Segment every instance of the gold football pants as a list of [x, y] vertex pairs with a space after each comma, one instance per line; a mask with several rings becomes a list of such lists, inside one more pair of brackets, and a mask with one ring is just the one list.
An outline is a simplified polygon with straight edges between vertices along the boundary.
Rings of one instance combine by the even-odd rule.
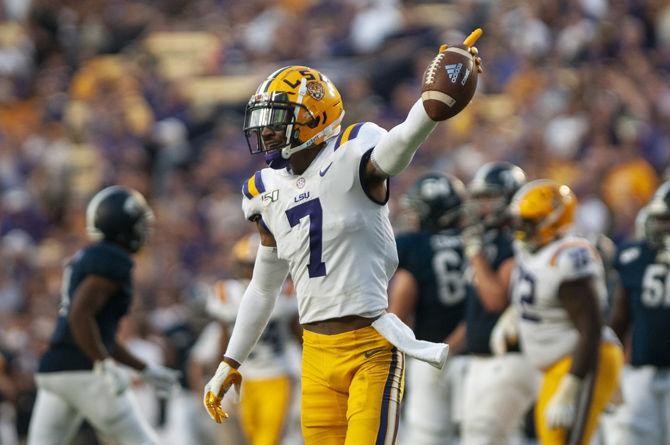
[[545, 419], [545, 413], [547, 405], [557, 390], [561, 380], [569, 371], [572, 363], [572, 357], [567, 357], [562, 359], [552, 366], [545, 372], [535, 412], [535, 421], [541, 445], [587, 445], [597, 425], [598, 419], [619, 386], [619, 378], [623, 364], [623, 353], [619, 346], [606, 342], [601, 344], [595, 377], [589, 376], [584, 379], [579, 397], [574, 424], [570, 430], [561, 429], [549, 429]]
[[242, 395], [240, 402], [240, 413], [241, 427], [249, 445], [278, 445], [282, 436], [289, 407], [291, 396], [289, 375], [260, 380], [243, 380], [241, 389]]
[[404, 355], [370, 326], [352, 331], [333, 335], [318, 334], [305, 330], [303, 336], [302, 397], [302, 430], [306, 445], [392, 445], [396, 443], [400, 404], [404, 386]]

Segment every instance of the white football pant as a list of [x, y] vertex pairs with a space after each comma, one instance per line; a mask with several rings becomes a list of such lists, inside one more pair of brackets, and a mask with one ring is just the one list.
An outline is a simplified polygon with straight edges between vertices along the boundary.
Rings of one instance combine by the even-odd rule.
[[660, 369], [650, 366], [634, 368], [630, 366], [625, 366], [622, 381], [623, 403], [614, 414], [605, 432], [606, 440], [609, 445], [670, 445], [670, 369]]
[[68, 445], [85, 419], [93, 426], [102, 437], [112, 439], [123, 445], [158, 445], [158, 438], [142, 414], [131, 392], [127, 390], [117, 396], [113, 396], [107, 383], [102, 377], [90, 371], [69, 371], [37, 374], [35, 378], [38, 388], [37, 398], [30, 423], [28, 437], [28, 445]]
[[167, 411], [167, 422], [164, 435], [160, 445], [183, 445], [187, 444], [208, 445], [216, 445], [220, 444], [231, 445], [239, 445], [243, 443], [243, 437], [238, 422], [239, 415], [231, 401], [230, 390], [222, 404], [225, 411], [229, 413], [231, 417], [219, 425], [210, 419], [202, 402], [202, 397], [200, 393], [196, 393], [182, 388], [172, 396], [168, 402]]
[[462, 432], [462, 445], [507, 445], [519, 430], [524, 416], [535, 400], [541, 379], [541, 374], [519, 353], [509, 353], [502, 356], [472, 356], [465, 381], [465, 402]]
[[463, 356], [456, 356], [448, 359], [444, 368], [440, 370], [422, 361], [407, 357], [407, 393], [405, 411], [404, 432], [400, 443], [416, 445], [442, 445], [446, 443], [452, 443], [457, 433], [456, 424], [459, 414], [462, 401], [460, 395], [468, 358]]

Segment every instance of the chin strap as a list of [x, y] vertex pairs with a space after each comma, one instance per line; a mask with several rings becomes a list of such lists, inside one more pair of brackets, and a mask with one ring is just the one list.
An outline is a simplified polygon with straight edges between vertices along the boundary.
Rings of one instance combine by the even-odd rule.
[[[327, 139], [333, 136], [338, 132], [340, 124], [344, 116], [344, 109], [331, 125], [330, 124], [321, 131], [303, 143], [295, 147], [291, 147], [290, 142], [292, 138], [294, 123], [287, 125], [286, 132], [286, 140], [289, 144], [281, 149], [281, 157], [288, 160], [291, 155], [308, 147], [314, 144], [315, 141], [323, 137]], [[294, 110], [294, 115], [296, 119], [297, 117], [304, 97], [307, 93], [307, 80], [303, 77], [301, 80], [301, 85], [298, 94], [298, 98]]]
[[320, 138], [328, 139], [338, 134], [339, 132], [339, 127], [344, 115], [344, 111], [342, 111], [336, 120], [321, 131], [309, 139], [298, 146], [295, 147], [287, 146], [281, 149], [281, 154], [284, 159], [289, 159], [291, 155], [297, 152], [310, 147]]

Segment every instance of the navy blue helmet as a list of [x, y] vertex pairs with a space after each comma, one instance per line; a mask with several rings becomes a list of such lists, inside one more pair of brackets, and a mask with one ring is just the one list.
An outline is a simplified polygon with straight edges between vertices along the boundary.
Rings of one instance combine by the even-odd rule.
[[[507, 219], [507, 207], [515, 193], [526, 183], [526, 174], [521, 168], [508, 162], [489, 162], [478, 169], [468, 187], [469, 194], [475, 202], [480, 204], [480, 217], [486, 227], [495, 227], [504, 224]], [[489, 205], [484, 205], [487, 200]]]
[[437, 231], [449, 228], [458, 227], [460, 223], [461, 207], [465, 200], [466, 194], [465, 186], [461, 180], [452, 175], [437, 173], [432, 173], [421, 177], [416, 182], [402, 198], [401, 203], [404, 207], [412, 209], [417, 215], [423, 230]]
[[153, 213], [142, 195], [135, 190], [119, 186], [112, 186], [104, 189], [96, 194], [89, 203], [86, 210], [86, 225], [89, 236], [95, 240], [103, 239], [117, 243], [132, 253], [137, 252], [147, 241], [150, 225], [153, 220]]

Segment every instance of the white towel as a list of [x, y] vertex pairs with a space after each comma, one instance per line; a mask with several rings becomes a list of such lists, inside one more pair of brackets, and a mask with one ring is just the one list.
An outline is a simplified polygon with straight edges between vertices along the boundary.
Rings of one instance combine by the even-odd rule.
[[425, 362], [439, 369], [442, 369], [447, 359], [449, 346], [444, 343], [437, 343], [421, 340], [417, 340], [413, 331], [394, 314], [390, 313], [386, 313], [372, 323], [372, 327], [378, 332], [399, 350], [404, 353], [412, 357]]

